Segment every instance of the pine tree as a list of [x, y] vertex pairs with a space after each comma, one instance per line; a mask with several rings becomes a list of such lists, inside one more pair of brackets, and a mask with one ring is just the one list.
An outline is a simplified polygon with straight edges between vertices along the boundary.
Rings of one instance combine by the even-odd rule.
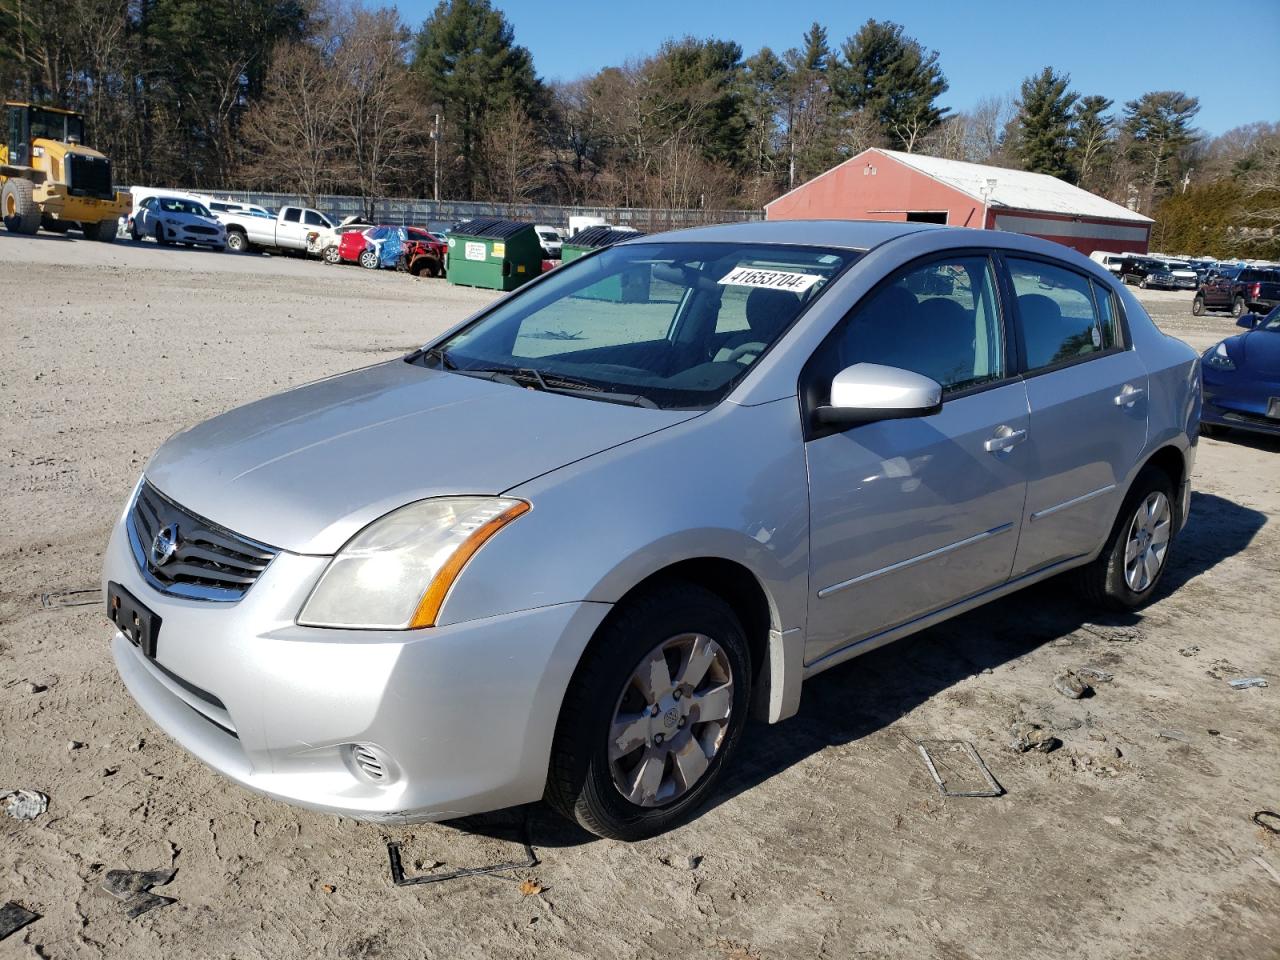
[[1064, 178], [1070, 176], [1071, 125], [1072, 109], [1079, 95], [1069, 89], [1070, 75], [1057, 75], [1050, 66], [1039, 73], [1027, 78], [1022, 83], [1017, 115], [1012, 126], [1012, 154], [1026, 170]]
[[483, 135], [487, 116], [514, 103], [536, 120], [542, 116], [545, 91], [535, 73], [530, 51], [515, 43], [513, 29], [501, 11], [495, 10], [489, 0], [441, 0], [418, 34], [412, 67], [427, 87], [429, 99], [441, 105], [447, 127], [455, 132], [453, 139], [459, 165], [459, 191], [464, 199], [475, 198], [479, 182]]
[[1082, 97], [1075, 105], [1070, 126], [1070, 160], [1076, 182], [1087, 189], [1100, 180], [1100, 176], [1109, 161], [1113, 143], [1114, 119], [1106, 113], [1114, 103], [1111, 99], [1098, 95]]
[[1126, 103], [1124, 127], [1130, 138], [1129, 155], [1139, 167], [1139, 182], [1143, 183], [1149, 206], [1166, 193], [1175, 175], [1179, 173], [1179, 162], [1181, 153], [1198, 139], [1191, 127], [1191, 121], [1199, 110], [1199, 100], [1180, 91], [1154, 91]]
[[846, 108], [866, 114], [882, 138], [897, 148], [912, 151], [921, 139], [940, 123], [948, 111], [937, 106], [936, 101], [949, 87], [939, 65], [937, 52], [925, 49], [919, 42], [905, 35], [902, 25], [870, 19], [842, 45], [843, 60], [833, 72], [833, 87], [840, 102]]

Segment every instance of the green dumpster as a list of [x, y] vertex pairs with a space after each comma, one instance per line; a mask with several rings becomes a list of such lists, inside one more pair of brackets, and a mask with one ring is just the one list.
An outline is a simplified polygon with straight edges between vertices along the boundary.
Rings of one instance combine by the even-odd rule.
[[[599, 282], [575, 295], [580, 297], [605, 299], [611, 302], [646, 302], [649, 298], [649, 286], [651, 271], [642, 266]], [[562, 265], [596, 250], [643, 236], [640, 231], [621, 230], [606, 226], [587, 227], [562, 244]]]
[[562, 244], [562, 263], [566, 263], [594, 250], [609, 246], [619, 242], [643, 236], [642, 232], [616, 229], [608, 226], [596, 226], [582, 229]]
[[495, 218], [477, 218], [463, 224], [451, 233], [448, 238], [447, 269], [448, 283], [506, 291], [513, 290], [540, 274], [542, 265], [542, 246], [533, 224]]

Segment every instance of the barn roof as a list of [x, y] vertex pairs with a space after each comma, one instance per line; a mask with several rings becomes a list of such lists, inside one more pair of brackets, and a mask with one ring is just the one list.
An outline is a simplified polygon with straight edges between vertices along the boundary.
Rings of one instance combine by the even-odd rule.
[[996, 184], [989, 200], [990, 207], [1147, 224], [1153, 222], [1150, 218], [1049, 175], [890, 150], [874, 148], [859, 154], [839, 166], [844, 166], [860, 161], [868, 154], [880, 153], [980, 202], [986, 181], [995, 180]]

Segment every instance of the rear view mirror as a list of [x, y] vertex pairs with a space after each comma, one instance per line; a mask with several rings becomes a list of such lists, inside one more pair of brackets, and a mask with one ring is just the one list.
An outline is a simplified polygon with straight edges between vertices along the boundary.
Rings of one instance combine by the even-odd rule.
[[1236, 325], [1246, 329], [1254, 329], [1262, 318], [1257, 313], [1245, 313], [1236, 320]]
[[820, 423], [830, 425], [852, 425], [882, 420], [928, 416], [940, 410], [942, 389], [939, 383], [925, 376], [900, 368], [870, 363], [857, 363], [839, 372], [832, 381], [829, 405], [815, 409], [815, 418]]

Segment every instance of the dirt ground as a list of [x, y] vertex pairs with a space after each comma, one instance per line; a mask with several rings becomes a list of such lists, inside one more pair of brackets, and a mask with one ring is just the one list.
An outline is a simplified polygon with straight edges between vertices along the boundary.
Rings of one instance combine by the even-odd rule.
[[[948, 958], [1280, 958], [1280, 839], [1249, 821], [1254, 811], [1280, 809], [1280, 599], [1274, 584], [1280, 561], [1280, 442], [1235, 437], [1201, 443], [1191, 515], [1155, 604], [1129, 619], [1101, 619], [1052, 581], [845, 665], [807, 684], [799, 717], [775, 727], [752, 725], [729, 785], [692, 825], [633, 846], [588, 838], [539, 807], [466, 823], [390, 830], [295, 809], [230, 785], [173, 744], [134, 706], [110, 663], [107, 624], [99, 606], [64, 606], [57, 594], [96, 587], [107, 532], [149, 454], [176, 429], [295, 383], [397, 355], [488, 301], [488, 295], [431, 281], [302, 261], [0, 233], [0, 287], [7, 291], [0, 351], [3, 506], [0, 518], [0, 789], [35, 788], [51, 796], [48, 812], [31, 822], [0, 815], [0, 903], [14, 899], [43, 917], [0, 943], [0, 956], [173, 958], [440, 957]], [[942, 798], [910, 741], [925, 737], [972, 740], [1007, 793], [998, 798]], [[519, 859], [516, 826], [526, 821], [540, 862], [533, 869], [402, 889], [389, 881], [386, 841], [401, 840], [410, 873]], [[99, 885], [109, 869], [178, 869], [162, 892], [178, 902], [133, 919]], [[1190, 317], [1188, 294], [1143, 293], [1161, 327], [1203, 349], [1234, 329], [1228, 316]], [[1052, 682], [1065, 669], [1089, 666], [1113, 675], [1089, 699], [1066, 700]], [[1020, 719], [1040, 723], [1064, 743], [1050, 754], [1012, 752], [1009, 726]], [[1228, 678], [1266, 676], [1270, 688], [1233, 690]]]

